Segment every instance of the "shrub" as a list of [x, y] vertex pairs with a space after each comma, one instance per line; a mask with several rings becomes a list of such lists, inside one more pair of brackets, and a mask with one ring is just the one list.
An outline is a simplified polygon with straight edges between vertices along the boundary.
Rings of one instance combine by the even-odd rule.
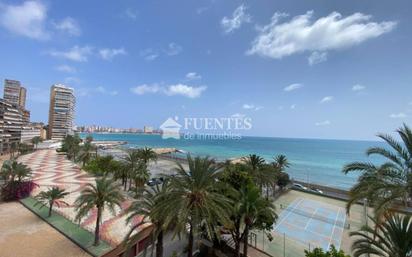
[[2, 189], [2, 196], [3, 200], [8, 201], [12, 201], [22, 199], [27, 197], [30, 196], [30, 195], [34, 188], [38, 186], [37, 184], [32, 181], [20, 181], [22, 182], [16, 181], [14, 181], [9, 183], [4, 187]]
[[316, 248], [311, 251], [309, 251], [305, 250], [305, 256], [308, 257], [350, 257], [350, 256], [345, 254], [342, 250], [337, 250], [334, 245], [331, 245], [331, 246], [330, 250], [325, 252], [322, 248]]

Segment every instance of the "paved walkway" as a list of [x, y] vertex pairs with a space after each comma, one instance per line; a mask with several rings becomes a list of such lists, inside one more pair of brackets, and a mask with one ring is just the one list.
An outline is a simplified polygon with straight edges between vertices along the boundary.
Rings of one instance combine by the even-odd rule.
[[[75, 217], [77, 213], [75, 209], [74, 203], [76, 199], [80, 194], [81, 190], [85, 188], [86, 184], [90, 183], [94, 184], [95, 178], [90, 176], [71, 161], [67, 159], [65, 155], [59, 154], [53, 149], [49, 150], [39, 150], [32, 153], [20, 157], [19, 161], [27, 165], [32, 169], [33, 175], [33, 181], [40, 186], [33, 191], [32, 195], [36, 195], [41, 191], [46, 190], [54, 185], [64, 189], [70, 193], [64, 200], [70, 205], [68, 206], [54, 207], [53, 210], [77, 224]], [[113, 246], [115, 246], [121, 243], [133, 224], [136, 224], [141, 221], [141, 217], [137, 217], [131, 224], [126, 224], [126, 218], [125, 211], [131, 204], [131, 199], [126, 199], [122, 204], [121, 208], [116, 208], [115, 216], [106, 209], [103, 213], [100, 234], [101, 238]], [[94, 233], [95, 225], [97, 214], [97, 209], [93, 209], [81, 222], [82, 227]], [[140, 230], [147, 226], [143, 225]]]
[[76, 245], [23, 206], [17, 202], [13, 202], [9, 203], [0, 203], [0, 257], [14, 257], [18, 256], [33, 257], [52, 257], [56, 256], [75, 257], [91, 257]]

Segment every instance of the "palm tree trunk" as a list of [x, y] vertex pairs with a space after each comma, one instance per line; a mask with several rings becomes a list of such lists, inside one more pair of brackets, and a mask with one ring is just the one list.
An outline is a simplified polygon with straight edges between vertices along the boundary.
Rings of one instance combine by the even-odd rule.
[[48, 217], [51, 217], [52, 211], [53, 203], [51, 203], [50, 202], [49, 207]]
[[248, 241], [249, 231], [249, 227], [247, 224], [245, 227], [244, 236], [243, 241], [244, 239], [243, 246], [243, 256], [246, 257], [247, 257], [248, 247]]
[[189, 237], [188, 240], [188, 255], [186, 256], [191, 257], [193, 256], [193, 243], [194, 239], [193, 232], [192, 224], [190, 223]]
[[163, 231], [161, 230], [158, 235], [157, 237], [156, 250], [156, 257], [163, 257]]
[[237, 237], [235, 241], [235, 257], [240, 257], [240, 244], [241, 238]]
[[100, 226], [101, 212], [101, 208], [98, 207], [97, 210], [97, 217], [95, 231], [95, 237], [94, 244], [92, 245], [96, 246], [99, 245], [99, 234]]

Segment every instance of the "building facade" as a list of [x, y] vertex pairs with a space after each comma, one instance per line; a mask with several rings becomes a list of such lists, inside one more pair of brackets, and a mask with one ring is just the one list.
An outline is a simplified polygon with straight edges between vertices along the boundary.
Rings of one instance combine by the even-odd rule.
[[21, 133], [23, 124], [23, 120], [21, 111], [19, 106], [12, 104], [7, 101], [0, 99], [0, 126], [1, 126], [0, 130], [1, 134], [0, 143], [0, 151], [2, 154], [11, 152], [11, 150], [16, 149], [18, 145], [21, 141]]
[[5, 79], [4, 84], [4, 100], [14, 105], [18, 105], [24, 109], [25, 108], [26, 98], [26, 90], [23, 86], [22, 88], [20, 81], [14, 80]]
[[73, 134], [74, 121], [75, 101], [74, 90], [61, 84], [56, 84], [51, 87], [50, 98], [49, 116], [48, 129], [48, 139], [59, 140], [63, 139], [66, 135]]

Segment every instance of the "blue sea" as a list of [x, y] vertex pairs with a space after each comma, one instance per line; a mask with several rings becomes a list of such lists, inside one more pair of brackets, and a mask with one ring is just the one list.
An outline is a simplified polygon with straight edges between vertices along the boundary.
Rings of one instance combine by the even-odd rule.
[[261, 156], [268, 161], [272, 161], [274, 156], [281, 154], [286, 155], [292, 165], [287, 171], [291, 177], [297, 180], [344, 189], [350, 188], [356, 181], [359, 174], [354, 173], [346, 175], [341, 172], [343, 165], [355, 161], [370, 161], [377, 162], [382, 161], [376, 157], [372, 158], [365, 155], [366, 149], [373, 146], [385, 146], [383, 142], [373, 141], [326, 140], [322, 139], [271, 138], [267, 137], [243, 137], [238, 140], [233, 140], [169, 139], [162, 139], [160, 135], [132, 134], [97, 134], [91, 134], [95, 140], [107, 140], [126, 141], [129, 143], [124, 147], [173, 147], [185, 151], [194, 155], [214, 157], [221, 160], [236, 157], [241, 157], [250, 154], [256, 154]]

